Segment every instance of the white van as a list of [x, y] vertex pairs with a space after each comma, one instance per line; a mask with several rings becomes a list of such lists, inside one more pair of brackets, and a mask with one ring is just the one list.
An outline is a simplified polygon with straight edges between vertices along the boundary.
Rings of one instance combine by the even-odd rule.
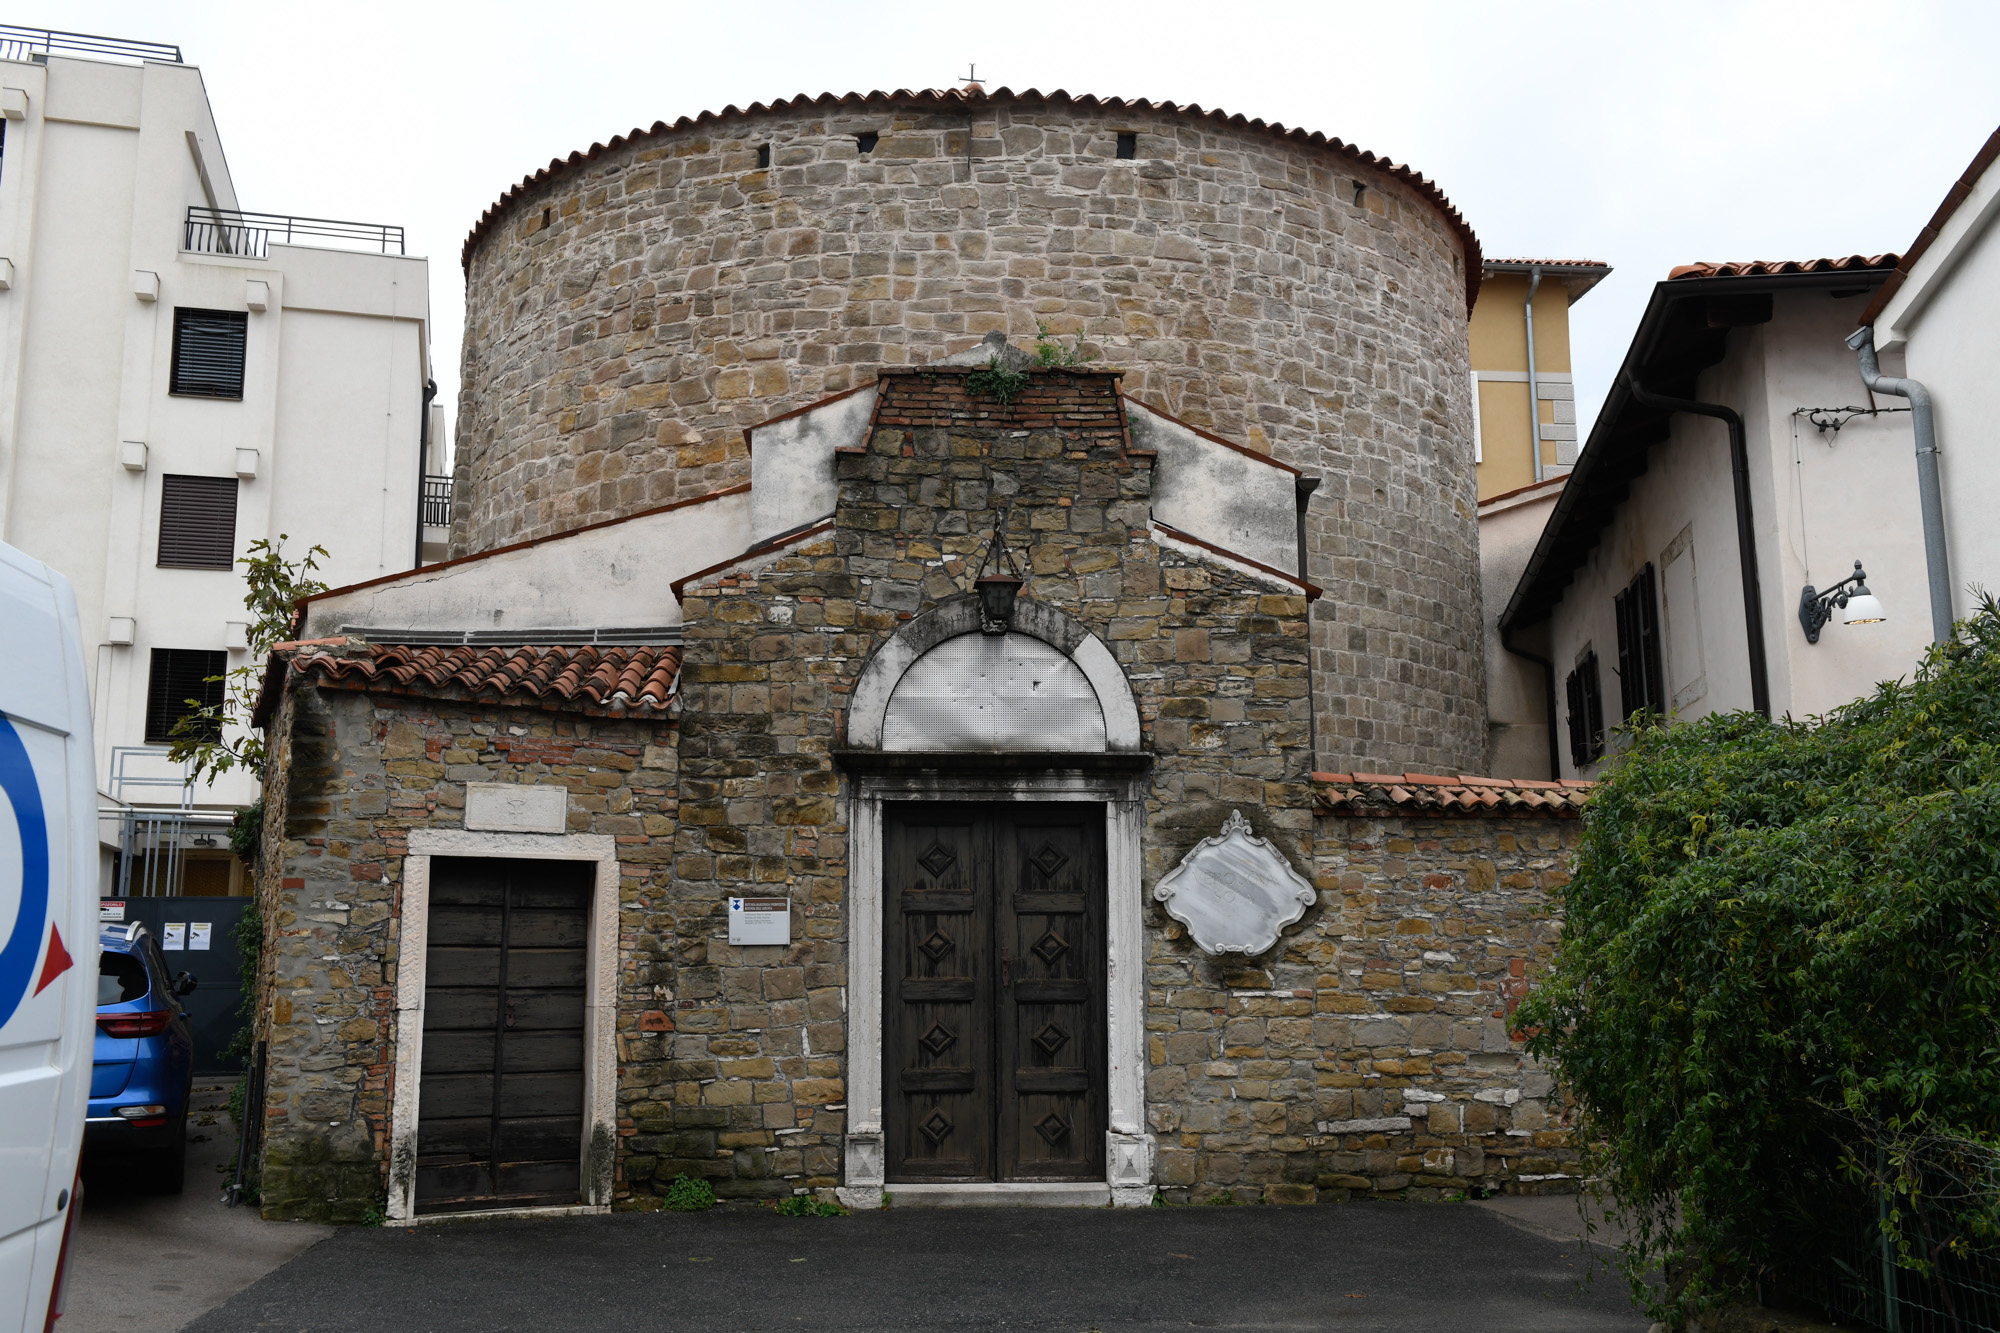
[[79, 1186], [78, 1165], [92, 1063], [98, 965], [96, 806], [92, 733], [76, 601], [63, 576], [0, 542], [0, 1332], [44, 1333], [55, 1321]]

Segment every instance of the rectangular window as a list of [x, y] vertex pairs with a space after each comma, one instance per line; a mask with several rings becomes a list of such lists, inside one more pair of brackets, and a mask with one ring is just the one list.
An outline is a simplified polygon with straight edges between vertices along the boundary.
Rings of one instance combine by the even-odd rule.
[[226, 570], [233, 569], [238, 485], [238, 478], [167, 474], [163, 476], [157, 564], [162, 567]]
[[1615, 596], [1614, 605], [1617, 632], [1621, 699], [1621, 718], [1629, 718], [1640, 709], [1665, 714], [1670, 708], [1665, 689], [1655, 572], [1650, 561], [1626, 589]]
[[1598, 663], [1595, 652], [1587, 649], [1567, 678], [1566, 686], [1568, 711], [1567, 722], [1572, 763], [1579, 771], [1602, 756], [1604, 745], [1604, 729]]
[[174, 337], [169, 391], [175, 395], [240, 400], [243, 396], [247, 313], [183, 308], [175, 308]]
[[220, 679], [227, 670], [227, 652], [184, 649], [153, 649], [151, 655], [144, 740], [150, 744], [168, 744], [174, 739], [173, 728], [180, 719], [204, 706], [219, 707], [223, 700], [224, 682]]
[[771, 145], [767, 143], [757, 146], [757, 165], [759, 169], [768, 169], [771, 164]]
[[1136, 155], [1136, 132], [1118, 133], [1116, 141], [1116, 158], [1121, 159], [1134, 159]]

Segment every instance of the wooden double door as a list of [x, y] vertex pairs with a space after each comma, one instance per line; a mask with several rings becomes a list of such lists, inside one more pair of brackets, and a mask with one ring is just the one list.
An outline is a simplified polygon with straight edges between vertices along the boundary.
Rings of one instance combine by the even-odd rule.
[[595, 864], [523, 859], [436, 857], [431, 864], [415, 1196], [417, 1213], [576, 1203], [580, 1198], [588, 925]]
[[884, 810], [884, 1043], [886, 1170], [890, 1182], [1102, 1180], [1107, 1116], [1105, 881], [1104, 808], [1094, 804], [889, 804]]

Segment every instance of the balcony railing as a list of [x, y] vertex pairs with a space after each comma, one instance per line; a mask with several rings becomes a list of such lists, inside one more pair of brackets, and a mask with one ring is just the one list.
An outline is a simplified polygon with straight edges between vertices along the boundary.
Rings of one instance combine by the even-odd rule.
[[425, 474], [422, 483], [421, 512], [421, 525], [428, 527], [448, 527], [451, 523], [451, 514], [453, 479], [450, 475]]
[[89, 56], [108, 56], [183, 64], [181, 49], [176, 45], [138, 41], [55, 30], [0, 24], [0, 59], [32, 62], [38, 54], [45, 60], [48, 54], [69, 52]]
[[394, 224], [376, 224], [210, 208], [198, 205], [188, 207], [184, 248], [190, 252], [266, 258], [269, 243], [342, 243], [335, 248], [375, 250], [383, 254], [404, 254], [404, 227]]

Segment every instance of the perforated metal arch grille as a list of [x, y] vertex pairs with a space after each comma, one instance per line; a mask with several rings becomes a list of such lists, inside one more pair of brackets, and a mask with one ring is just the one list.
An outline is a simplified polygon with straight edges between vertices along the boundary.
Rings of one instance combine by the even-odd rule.
[[169, 391], [175, 395], [242, 399], [247, 335], [247, 313], [176, 308], [174, 322], [174, 344]]
[[228, 570], [233, 567], [238, 485], [237, 478], [168, 474], [162, 477], [158, 564], [164, 567]]

